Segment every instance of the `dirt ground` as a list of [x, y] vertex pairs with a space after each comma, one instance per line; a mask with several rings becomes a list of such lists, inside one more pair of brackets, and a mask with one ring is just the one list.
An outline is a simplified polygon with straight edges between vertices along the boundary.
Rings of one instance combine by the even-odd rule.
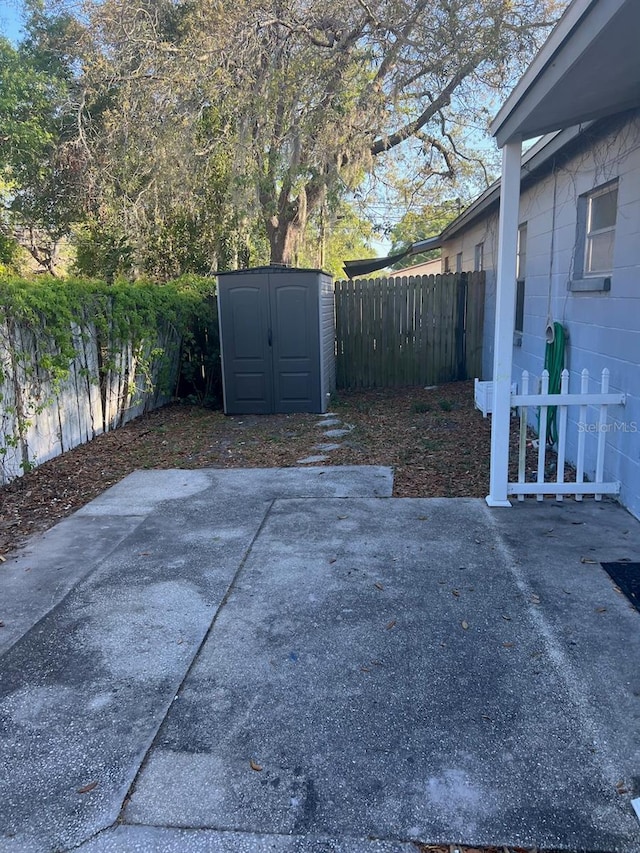
[[[176, 403], [134, 420], [121, 429], [103, 435], [35, 468], [29, 473], [0, 488], [0, 555], [6, 555], [34, 532], [42, 532], [136, 469], [177, 468], [289, 467], [311, 454], [324, 437], [316, 415], [226, 416], [220, 411]], [[460, 381], [428, 390], [421, 388], [342, 391], [333, 397], [331, 409], [343, 423], [353, 428], [324, 464], [373, 464], [393, 467], [396, 497], [435, 496], [485, 496], [488, 489], [490, 423], [473, 406], [473, 383]]]

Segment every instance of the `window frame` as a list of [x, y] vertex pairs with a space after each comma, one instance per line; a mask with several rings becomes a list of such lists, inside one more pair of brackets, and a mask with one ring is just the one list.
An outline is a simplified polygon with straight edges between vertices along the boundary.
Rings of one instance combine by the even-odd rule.
[[[586, 213], [583, 266], [583, 277], [599, 276], [611, 273], [613, 268], [613, 242], [611, 250], [611, 264], [605, 269], [590, 269], [590, 250], [593, 246], [594, 238], [604, 234], [612, 233], [615, 241], [615, 235], [617, 220], [617, 205], [618, 187], [616, 181], [595, 190], [588, 194], [586, 198]], [[592, 228], [593, 204], [594, 200], [615, 192], [615, 200], [614, 219], [613, 224], [600, 228]]]
[[[616, 178], [590, 190], [590, 191], [579, 196], [577, 208], [577, 227], [575, 249], [574, 274], [568, 285], [569, 291], [580, 292], [601, 291], [606, 292], [610, 290], [615, 248], [615, 237], [618, 221], [617, 213], [618, 205], [619, 182]], [[613, 233], [611, 261], [610, 269], [603, 270], [589, 270], [589, 251], [594, 237], [608, 233]], [[614, 191], [616, 195], [615, 216], [613, 224], [599, 229], [591, 229], [590, 224], [593, 206], [593, 200]]]
[[474, 250], [474, 271], [478, 272], [484, 270], [484, 240], [475, 245]]

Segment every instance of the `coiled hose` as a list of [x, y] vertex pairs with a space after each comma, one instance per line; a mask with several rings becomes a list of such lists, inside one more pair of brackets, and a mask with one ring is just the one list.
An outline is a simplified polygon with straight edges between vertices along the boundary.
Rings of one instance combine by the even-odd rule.
[[[553, 328], [554, 334], [551, 342], [546, 342], [544, 368], [549, 374], [549, 394], [559, 394], [561, 389], [561, 377], [564, 366], [566, 337], [564, 328], [560, 322], [553, 322]], [[546, 441], [550, 446], [556, 444], [558, 438], [557, 425], [557, 407], [552, 406], [548, 407]]]

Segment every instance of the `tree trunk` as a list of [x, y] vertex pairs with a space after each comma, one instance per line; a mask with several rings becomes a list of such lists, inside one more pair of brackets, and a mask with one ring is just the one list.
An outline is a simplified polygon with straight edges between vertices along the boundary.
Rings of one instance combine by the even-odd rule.
[[266, 220], [266, 225], [270, 248], [270, 264], [285, 264], [289, 265], [293, 263], [296, 244], [301, 232], [299, 222], [289, 220], [283, 216], [273, 216]]

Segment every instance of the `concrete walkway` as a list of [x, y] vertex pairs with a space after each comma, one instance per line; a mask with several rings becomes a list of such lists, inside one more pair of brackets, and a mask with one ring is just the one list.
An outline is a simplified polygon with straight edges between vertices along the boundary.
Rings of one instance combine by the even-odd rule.
[[640, 616], [616, 590], [598, 562], [639, 558], [640, 524], [614, 503], [526, 503], [509, 510], [489, 510], [481, 499], [391, 499], [392, 477], [388, 468], [316, 468], [273, 470], [150, 471], [134, 473], [0, 568], [0, 851], [160, 852], [417, 853], [414, 841], [633, 853], [640, 851], [640, 824], [630, 804], [640, 793]]

